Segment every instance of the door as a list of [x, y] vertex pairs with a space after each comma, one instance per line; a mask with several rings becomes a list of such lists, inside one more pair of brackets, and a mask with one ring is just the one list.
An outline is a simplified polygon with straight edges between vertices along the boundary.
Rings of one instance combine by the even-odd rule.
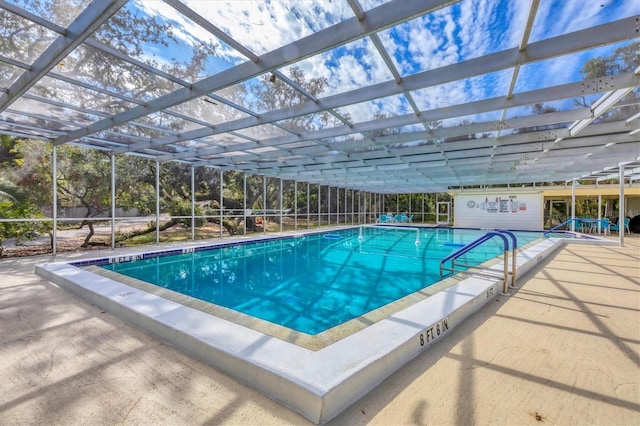
[[450, 214], [451, 202], [437, 202], [437, 206], [436, 223], [438, 225], [450, 225]]

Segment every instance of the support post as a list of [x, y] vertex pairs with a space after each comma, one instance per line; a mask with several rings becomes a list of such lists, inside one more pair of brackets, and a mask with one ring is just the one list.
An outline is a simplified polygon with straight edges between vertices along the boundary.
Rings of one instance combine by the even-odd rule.
[[306, 190], [307, 200], [306, 204], [307, 212], [307, 227], [305, 228], [309, 229], [310, 227], [310, 184], [311, 183], [307, 182], [307, 192]]
[[279, 201], [278, 205], [279, 213], [279, 222], [280, 224], [279, 229], [281, 233], [283, 229], [283, 223], [282, 225], [283, 219], [283, 204], [282, 200], [283, 190], [283, 179], [279, 177]]
[[156, 168], [155, 172], [156, 172], [155, 180], [156, 210], [156, 218], [155, 216], [156, 224], [156, 244], [159, 244], [160, 236], [160, 189], [160, 162], [156, 159]]
[[56, 257], [57, 251], [57, 146], [52, 144], [52, 176], [53, 180], [52, 191], [52, 204], [53, 202], [52, 215], [53, 222], [52, 229], [52, 255]]
[[115, 187], [116, 183], [115, 166], [115, 156], [112, 152], [110, 155], [111, 169], [111, 196], [110, 200], [111, 206], [111, 250], [115, 249], [115, 220], [116, 212], [115, 193], [116, 189]]
[[192, 164], [191, 169], [191, 240], [195, 242], [195, 168]]
[[620, 248], [624, 246], [624, 237], [625, 229], [624, 225], [625, 213], [624, 187], [624, 165], [621, 163], [619, 163], [619, 207], [618, 226], [619, 244]]
[[266, 190], [267, 185], [266, 181], [267, 177], [263, 175], [263, 234], [267, 233], [266, 232], [266, 219], [267, 199], [267, 188]]
[[571, 231], [575, 231], [575, 206], [576, 196], [575, 192], [576, 184], [576, 180], [572, 181], [571, 203]]
[[223, 236], [223, 222], [224, 218], [223, 213], [224, 198], [223, 193], [224, 188], [223, 173], [224, 173], [222, 169], [220, 169], [219, 176], [220, 180], [220, 184], [219, 191], [220, 189], [219, 204], [220, 221], [219, 230], [219, 236], [221, 240]]

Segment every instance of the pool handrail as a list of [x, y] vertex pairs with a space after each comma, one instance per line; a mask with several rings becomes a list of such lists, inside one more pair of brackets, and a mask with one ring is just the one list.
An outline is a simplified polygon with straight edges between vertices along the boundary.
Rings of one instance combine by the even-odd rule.
[[511, 237], [513, 243], [511, 249], [512, 254], [511, 275], [511, 281], [510, 288], [516, 288], [516, 270], [517, 264], [516, 260], [518, 244], [516, 235], [511, 231], [502, 229], [498, 229], [497, 232], [503, 233]]
[[[440, 263], [440, 277], [443, 278], [443, 270], [449, 270], [451, 273], [456, 272], [466, 272], [463, 270], [455, 269], [455, 259], [460, 256], [479, 246], [481, 244], [495, 237], [499, 237], [503, 240], [504, 246], [504, 250], [503, 261], [504, 265], [503, 276], [503, 295], [508, 295], [508, 277], [509, 273], [508, 266], [509, 241], [503, 232], [495, 231], [489, 231], [480, 237], [442, 259]], [[466, 265], [462, 265], [468, 268], [483, 269], [488, 269], [482, 267]], [[446, 261], [451, 261], [451, 267], [445, 267], [444, 265]]]
[[576, 221], [574, 222], [579, 223], [579, 218], [571, 218], [566, 221], [544, 232], [543, 235], [553, 232], [562, 227], [569, 225], [570, 223]]

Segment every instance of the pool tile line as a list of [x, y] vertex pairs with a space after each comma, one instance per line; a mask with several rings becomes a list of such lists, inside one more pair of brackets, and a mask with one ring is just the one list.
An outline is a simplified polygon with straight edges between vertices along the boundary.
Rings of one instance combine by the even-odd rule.
[[[279, 240], [286, 240], [299, 238], [303, 238], [308, 235], [327, 234], [326, 230], [321, 231], [314, 231], [288, 235], [267, 236], [265, 237], [254, 236], [250, 239], [217, 242], [212, 244], [208, 243], [202, 245], [190, 246], [179, 249], [167, 249], [135, 254], [117, 255], [100, 258], [81, 260], [68, 263], [73, 266], [81, 267], [92, 266], [101, 266], [113, 263], [117, 263], [149, 259], [168, 256], [199, 252], [228, 247], [243, 245], [253, 244], [257, 242], [265, 242]], [[347, 227], [340, 230], [358, 229], [356, 227]]]

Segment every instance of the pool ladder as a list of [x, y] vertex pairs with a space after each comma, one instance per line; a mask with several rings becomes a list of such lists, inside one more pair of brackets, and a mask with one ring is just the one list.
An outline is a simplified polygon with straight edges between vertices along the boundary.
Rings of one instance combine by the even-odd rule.
[[[500, 275], [488, 272], [490, 268], [482, 266], [468, 265], [455, 262], [459, 257], [467, 253], [485, 242], [494, 238], [502, 238], [504, 245], [504, 251], [503, 290], [502, 295], [508, 295], [508, 287], [516, 288], [516, 265], [517, 243], [517, 238], [511, 231], [503, 230], [494, 230], [487, 233], [466, 245], [442, 259], [440, 263], [440, 278], [442, 279], [445, 271], [449, 271], [452, 275], [455, 273], [472, 273], [472, 274], [489, 276], [493, 278], [500, 278]], [[509, 252], [512, 252], [511, 273], [509, 270]], [[472, 272], [468, 269], [481, 270], [482, 272]], [[449, 260], [451, 264], [450, 268], [445, 265]], [[511, 238], [512, 243], [510, 246], [507, 236]], [[463, 267], [467, 269], [456, 269], [456, 266]], [[509, 286], [509, 275], [511, 275], [511, 283]]]

